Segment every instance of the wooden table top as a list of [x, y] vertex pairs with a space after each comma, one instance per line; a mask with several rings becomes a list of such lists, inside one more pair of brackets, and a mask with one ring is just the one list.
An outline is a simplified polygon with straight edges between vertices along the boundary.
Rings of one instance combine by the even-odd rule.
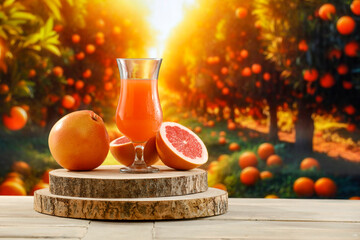
[[360, 201], [340, 200], [311, 200], [289, 199], [229, 199], [229, 208], [228, 213], [219, 216], [192, 220], [128, 222], [102, 221], [94, 221], [56, 217], [38, 213], [33, 210], [33, 197], [22, 197], [0, 196], [0, 239], [97, 239], [138, 239], [265, 239], [337, 239], [341, 240], [352, 239], [360, 239]]

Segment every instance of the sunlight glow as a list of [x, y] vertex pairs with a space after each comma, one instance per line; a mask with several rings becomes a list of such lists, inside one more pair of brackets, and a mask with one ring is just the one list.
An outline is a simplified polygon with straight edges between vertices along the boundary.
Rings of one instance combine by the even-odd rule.
[[156, 31], [155, 33], [157, 42], [155, 46], [148, 51], [149, 57], [162, 57], [165, 47], [166, 41], [170, 34], [172, 29], [182, 20], [184, 7], [190, 7], [196, 0], [147, 0], [148, 6], [151, 12], [148, 20], [152, 26]]

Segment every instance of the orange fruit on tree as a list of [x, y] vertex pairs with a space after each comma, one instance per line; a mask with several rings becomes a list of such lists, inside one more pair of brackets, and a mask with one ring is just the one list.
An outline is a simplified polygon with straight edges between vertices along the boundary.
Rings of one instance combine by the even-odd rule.
[[339, 66], [338, 64], [337, 71], [339, 75], [346, 75], [348, 73], [348, 69], [349, 70], [347, 65], [345, 64], [340, 64]]
[[331, 19], [332, 16], [335, 15], [336, 11], [336, 9], [334, 5], [329, 3], [325, 3], [327, 4], [324, 4], [320, 7], [318, 12], [319, 16], [321, 19], [326, 21]]
[[90, 104], [92, 100], [91, 96], [88, 94], [86, 94], [83, 98], [83, 103], [86, 104]]
[[313, 68], [314, 69], [307, 69], [303, 71], [303, 76], [304, 80], [308, 81], [309, 82], [313, 82], [317, 79], [319, 75], [317, 70]]
[[230, 151], [236, 151], [240, 150], [240, 147], [238, 143], [230, 143], [229, 148]]
[[344, 111], [349, 115], [354, 115], [356, 111], [355, 107], [352, 105], [346, 105], [348, 106], [344, 107]]
[[58, 77], [64, 76], [63, 75], [63, 71], [62, 67], [58, 66], [55, 66], [53, 69], [53, 74]]
[[355, 41], [350, 41], [352, 42], [349, 42], [345, 45], [344, 50], [345, 54], [350, 57], [356, 57], [358, 55], [359, 47], [359, 43]]
[[220, 137], [219, 137], [218, 141], [220, 145], [222, 145], [226, 144], [226, 138], [222, 136]]
[[247, 77], [251, 76], [252, 73], [250, 67], [247, 67], [243, 68], [243, 69], [241, 73], [242, 76]]
[[113, 89], [113, 85], [112, 82], [106, 82], [104, 85], [104, 89], [105, 91], [109, 91]]
[[73, 34], [72, 37], [72, 42], [75, 43], [79, 43], [81, 38], [79, 34]]
[[83, 73], [83, 75], [82, 73], [83, 78], [90, 78], [92, 74], [92, 71], [90, 69], [86, 69]]
[[229, 72], [227, 67], [222, 67], [221, 69], [221, 73], [224, 75], [228, 74], [228, 72]]
[[212, 120], [210, 120], [207, 122], [207, 126], [210, 127], [214, 127], [215, 126], [215, 122]]
[[258, 148], [258, 155], [262, 160], [266, 160], [268, 157], [274, 154], [275, 154], [275, 150], [273, 145], [269, 143], [265, 143], [261, 144]]
[[248, 13], [247, 9], [243, 7], [238, 7], [235, 12], [236, 17], [242, 19], [246, 17]]
[[240, 56], [245, 59], [246, 58], [247, 58], [249, 54], [247, 50], [245, 49], [244, 49], [240, 51]]
[[67, 85], [71, 86], [74, 85], [75, 82], [73, 78], [67, 78], [66, 82], [67, 80]]
[[301, 40], [298, 44], [298, 48], [300, 51], [304, 51], [304, 52], [308, 51], [308, 46], [306, 40]]
[[80, 52], [76, 54], [75, 57], [78, 61], [79, 59], [79, 61], [84, 59], [85, 57], [85, 56], [84, 52]]
[[197, 133], [201, 133], [202, 129], [200, 126], [196, 126], [194, 129], [194, 132]]
[[10, 181], [6, 181], [0, 185], [0, 195], [4, 195], [19, 196], [26, 196], [26, 191], [24, 187], [20, 184], [16, 182]]
[[263, 77], [264, 81], [268, 81], [266, 82], [270, 81], [271, 77], [270, 73], [266, 72], [263, 74]]
[[31, 78], [36, 76], [36, 72], [35, 69], [30, 69], [28, 76], [30, 78]]
[[84, 89], [83, 88], [85, 84], [84, 81], [80, 80], [77, 80], [75, 83], [75, 88], [78, 90]]
[[254, 74], [258, 74], [261, 73], [262, 69], [261, 65], [256, 63], [252, 65], [251, 68], [251, 69]]
[[283, 163], [282, 158], [279, 156], [275, 154], [274, 154], [270, 156], [269, 156], [266, 161], [268, 167], [269, 166], [281, 166]]
[[250, 166], [243, 169], [240, 174], [240, 179], [241, 183], [246, 184], [244, 185], [250, 186], [255, 185], [255, 183], [259, 180], [260, 176], [260, 173], [258, 169], [252, 166]]
[[318, 171], [320, 169], [320, 165], [318, 161], [315, 159], [310, 157], [306, 157], [308, 158], [304, 158], [301, 162], [300, 165], [300, 169], [303, 170], [314, 169], [315, 167]]
[[356, 26], [356, 22], [355, 21], [352, 17], [348, 16], [344, 16], [340, 18], [339, 18], [336, 26], [339, 33], [343, 35], [347, 35], [351, 34], [354, 30]]
[[241, 154], [239, 158], [238, 163], [241, 169], [243, 169], [250, 166], [256, 167], [258, 163], [257, 156], [252, 152], [245, 152]]
[[325, 73], [320, 79], [320, 85], [324, 88], [330, 88], [334, 86], [335, 84], [335, 80], [333, 76], [329, 73]]
[[104, 34], [102, 32], [98, 32], [95, 37], [95, 41], [97, 45], [102, 45], [105, 41]]
[[35, 185], [33, 187], [30, 193], [30, 195], [34, 195], [34, 192], [41, 189], [49, 188], [49, 184], [48, 183], [40, 182]]
[[[125, 135], [114, 140], [110, 143], [110, 151], [111, 153], [117, 161], [124, 165], [129, 166], [134, 162], [135, 156], [135, 149], [131, 141]], [[150, 138], [147, 142], [144, 149], [144, 160], [148, 166], [155, 164], [158, 160], [158, 156], [156, 148], [156, 140], [155, 136], [151, 138]]]
[[73, 108], [75, 104], [75, 100], [73, 96], [69, 95], [65, 95], [62, 99], [62, 106], [67, 109], [69, 109]]
[[341, 51], [337, 49], [333, 49], [329, 52], [328, 56], [330, 59], [337, 58], [335, 59], [340, 59], [341, 55]]
[[260, 177], [262, 180], [272, 178], [273, 176], [273, 174], [269, 171], [263, 171], [260, 173]]
[[348, 90], [352, 89], [353, 85], [352, 82], [348, 81], [343, 81], [342, 84], [344, 89]]
[[219, 134], [219, 136], [224, 136], [222, 137], [226, 136], [226, 132], [224, 131], [220, 131]]
[[229, 158], [229, 155], [227, 154], [222, 154], [218, 157], [217, 161], [220, 162], [225, 160]]
[[10, 111], [9, 115], [5, 113], [3, 116], [3, 123], [6, 128], [13, 131], [22, 129], [26, 124], [28, 119], [28, 116], [25, 110], [22, 108], [18, 106], [13, 106], [10, 110]]
[[221, 183], [217, 183], [211, 187], [216, 188], [222, 190], [227, 191], [227, 187], [223, 184]]
[[222, 89], [222, 94], [224, 95], [228, 95], [230, 92], [229, 88], [225, 87]]
[[85, 50], [85, 52], [89, 54], [93, 54], [95, 52], [96, 48], [93, 44], [87, 44]]
[[351, 10], [353, 13], [353, 14], [358, 15], [360, 15], [360, 0], [354, 0], [351, 4], [350, 6]]
[[236, 124], [235, 123], [231, 121], [231, 123], [230, 121], [227, 125], [227, 128], [230, 130], [235, 130], [236, 128]]
[[168, 166], [175, 169], [182, 170], [187, 170], [195, 168], [204, 164], [208, 161], [208, 153], [205, 145], [202, 141], [197, 135], [187, 128], [178, 123], [168, 122], [163, 122], [156, 136], [156, 146], [158, 154], [163, 163]]
[[25, 175], [25, 176], [30, 174], [31, 168], [29, 164], [23, 161], [15, 161], [12, 165], [12, 169], [14, 172], [21, 173], [19, 174]]
[[268, 194], [270, 195], [266, 195], [265, 198], [270, 199], [275, 199], [279, 198], [277, 195], [273, 194]]
[[311, 197], [314, 193], [314, 181], [311, 179], [307, 177], [300, 177], [294, 182], [293, 187], [294, 192], [300, 197]]
[[347, 129], [348, 132], [355, 132], [356, 128], [356, 125], [352, 123], [351, 123], [349, 124], [348, 124], [346, 129]]
[[59, 165], [69, 170], [91, 170], [102, 164], [108, 154], [110, 141], [109, 137], [102, 118], [92, 111], [86, 110], [77, 111], [67, 114], [54, 124], [50, 132], [48, 140], [50, 151], [52, 155]]
[[56, 24], [53, 29], [55, 31], [59, 33], [59, 32], [63, 31], [63, 25], [59, 24]]
[[54, 169], [47, 169], [43, 174], [41, 179], [43, 180], [41, 181], [47, 184], [49, 184], [49, 173]]
[[0, 94], [5, 94], [9, 92], [9, 86], [8, 85], [3, 83], [4, 84], [0, 84]]
[[315, 191], [318, 196], [322, 197], [326, 197], [328, 198], [333, 197], [336, 195], [337, 187], [335, 182], [329, 178], [324, 177], [319, 179], [315, 182]]

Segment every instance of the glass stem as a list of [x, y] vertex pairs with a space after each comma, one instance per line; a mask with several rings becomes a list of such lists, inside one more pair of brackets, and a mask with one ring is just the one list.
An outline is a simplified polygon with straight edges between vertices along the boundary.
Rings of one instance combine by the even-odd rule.
[[135, 158], [134, 162], [132, 166], [137, 167], [135, 168], [141, 167], [145, 167], [147, 166], [144, 160], [144, 150], [146, 142], [142, 143], [133, 143], [135, 150]]

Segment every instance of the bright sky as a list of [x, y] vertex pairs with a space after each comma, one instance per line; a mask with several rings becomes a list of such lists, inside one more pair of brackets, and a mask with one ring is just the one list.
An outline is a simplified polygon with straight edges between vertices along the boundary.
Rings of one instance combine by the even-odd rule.
[[157, 30], [156, 36], [157, 38], [157, 43], [155, 47], [150, 49], [148, 53], [150, 57], [162, 57], [163, 52], [165, 47], [166, 40], [168, 37], [172, 29], [182, 20], [183, 16], [183, 12], [184, 6], [190, 6], [194, 4], [195, 0], [149, 0], [145, 2], [147, 2], [149, 6], [148, 6], [151, 12], [149, 17], [149, 21], [153, 28]]

